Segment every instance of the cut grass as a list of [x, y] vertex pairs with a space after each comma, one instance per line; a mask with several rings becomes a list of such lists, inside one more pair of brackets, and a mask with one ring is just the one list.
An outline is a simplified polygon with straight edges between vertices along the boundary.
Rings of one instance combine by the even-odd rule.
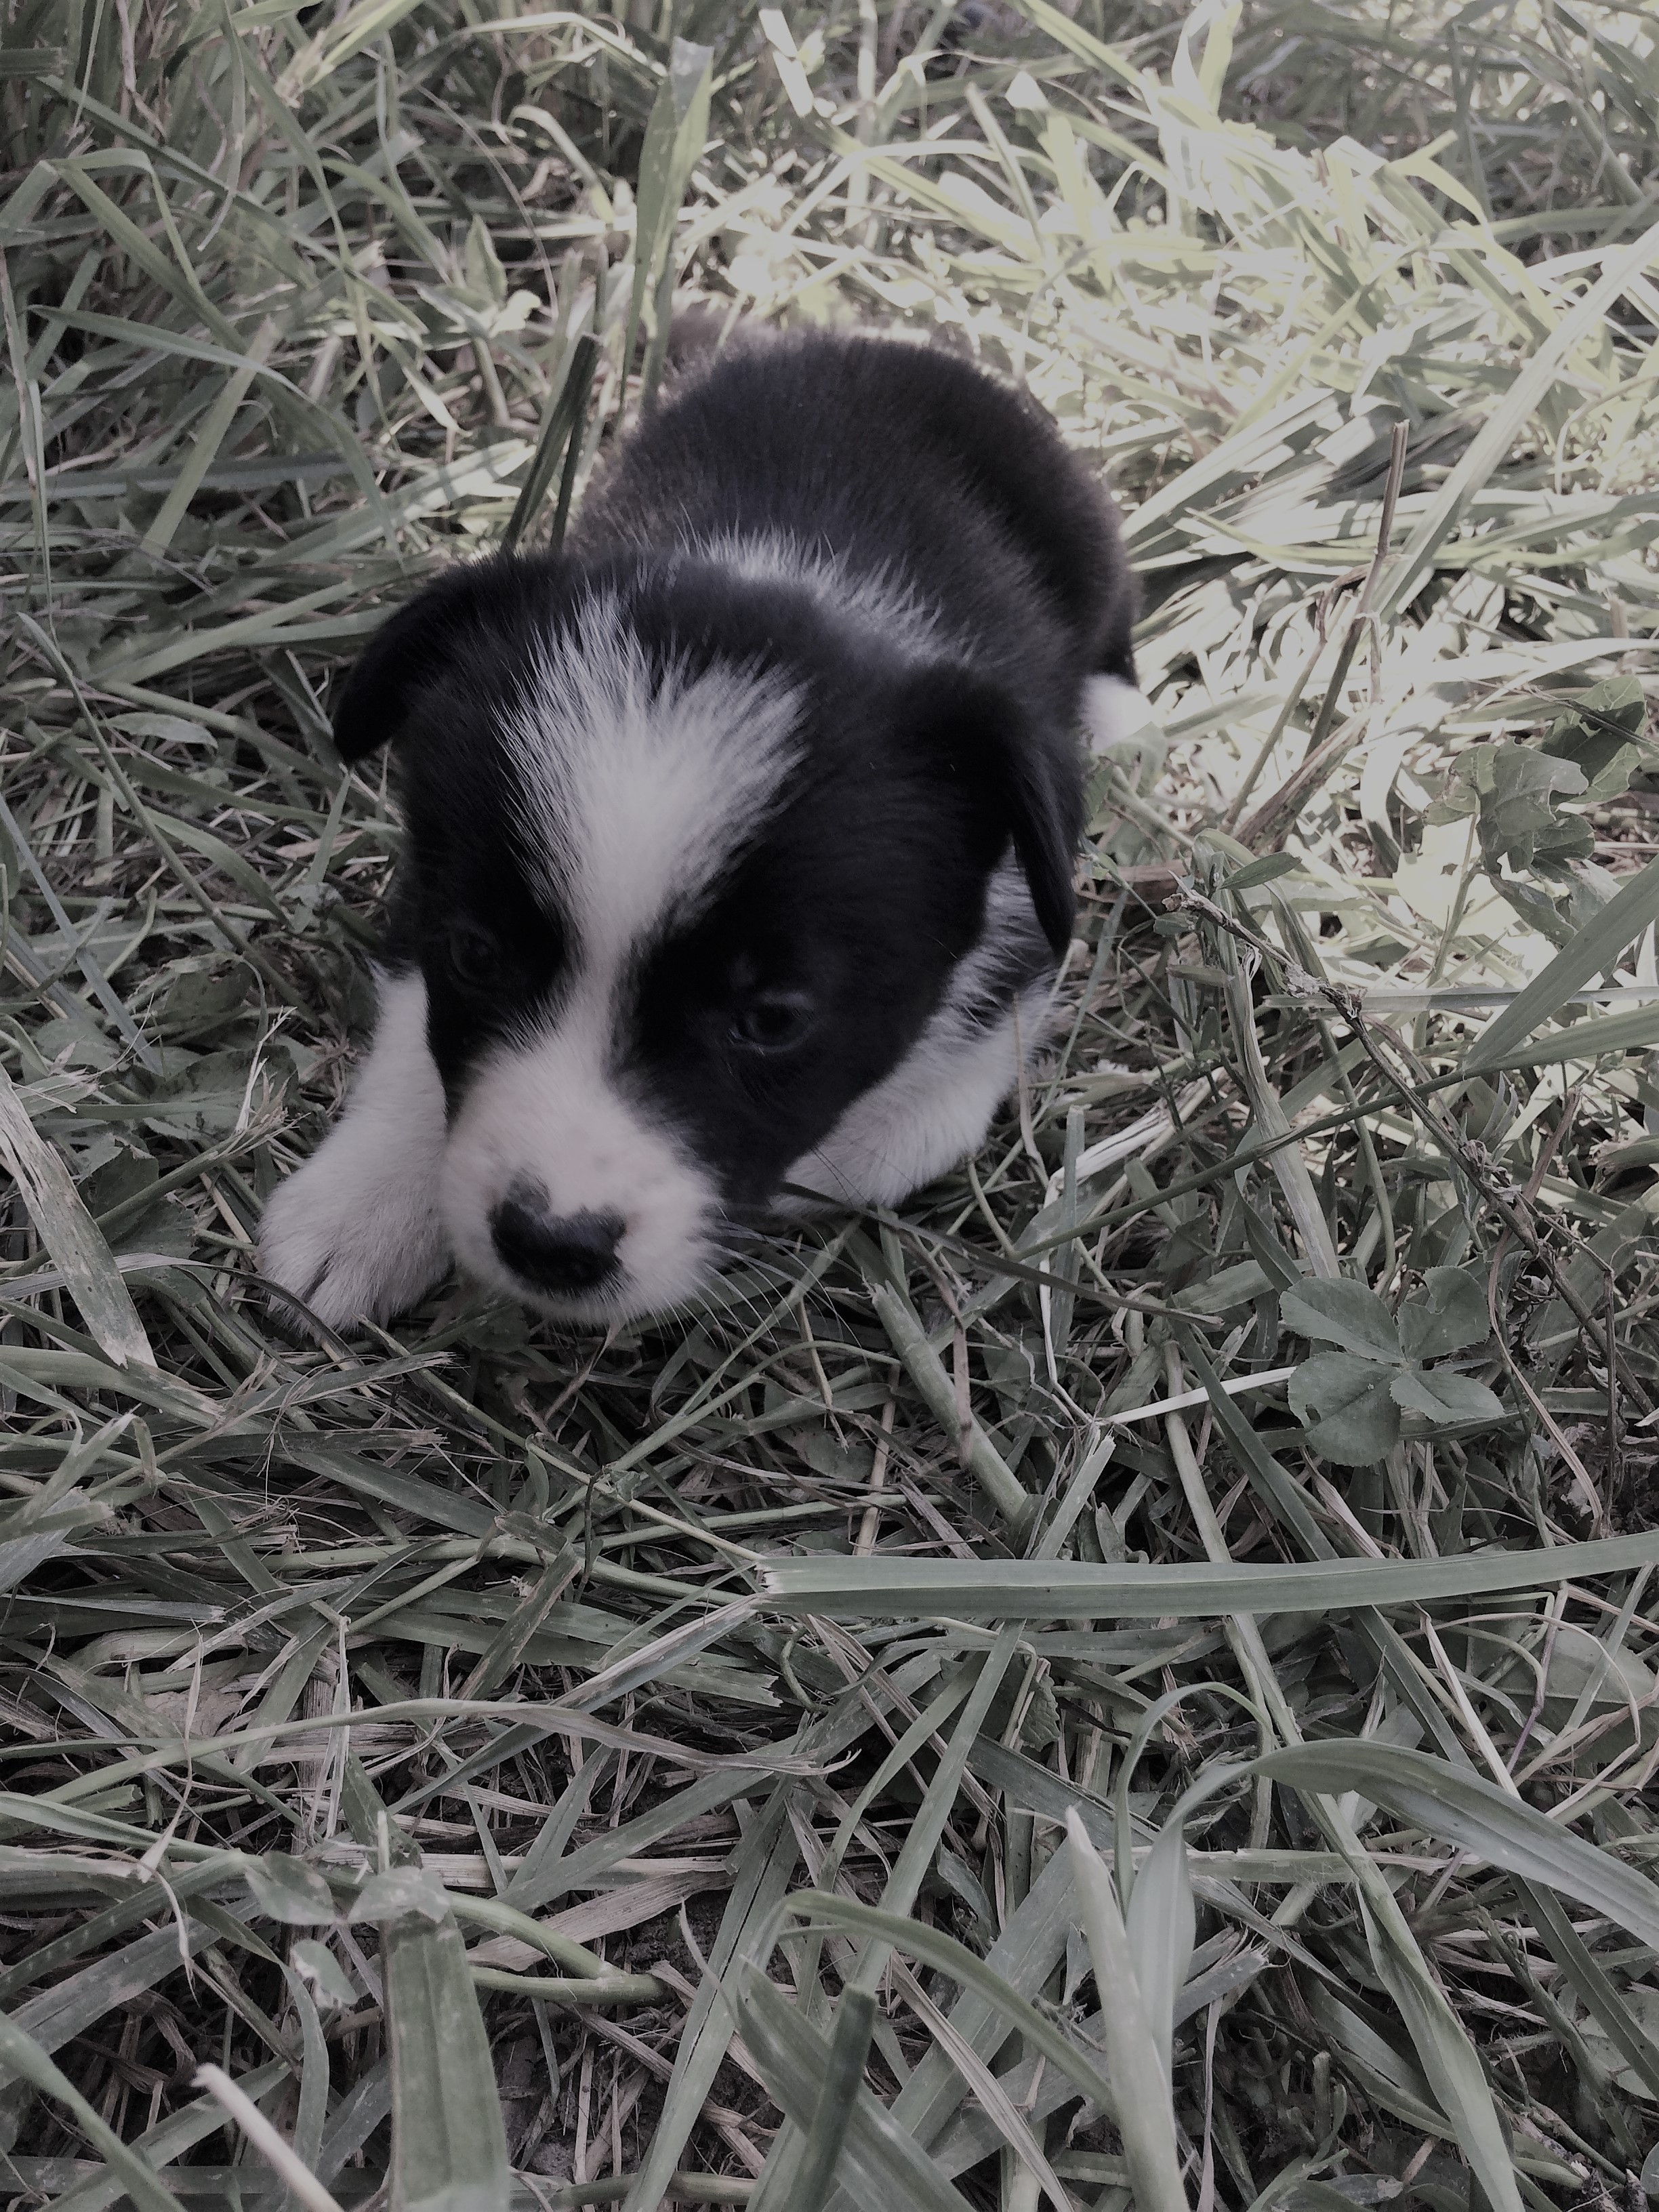
[[[0, 2172], [29, 2204], [394, 2206], [1076, 2207], [1607, 2204], [1659, 2195], [1656, 1889], [1659, 1114], [1654, 538], [1659, 534], [1659, 51], [1644, 14], [1615, 7], [988, 7], [520, 14], [485, 3], [14, 0], [2, 28], [0, 529], [6, 556], [1, 1223]], [[1138, 648], [1154, 720], [1096, 765], [1079, 936], [1045, 1060], [977, 1159], [903, 1209], [781, 1238], [669, 1325], [574, 1342], [453, 1287], [390, 1332], [300, 1352], [276, 1328], [250, 1262], [261, 1200], [326, 1126], [370, 1011], [366, 965], [398, 832], [380, 769], [343, 776], [326, 737], [329, 684], [383, 611], [446, 557], [557, 533], [601, 441], [649, 397], [673, 297], [782, 319], [855, 315], [951, 338], [1028, 383], [1114, 483], [1147, 597]]]

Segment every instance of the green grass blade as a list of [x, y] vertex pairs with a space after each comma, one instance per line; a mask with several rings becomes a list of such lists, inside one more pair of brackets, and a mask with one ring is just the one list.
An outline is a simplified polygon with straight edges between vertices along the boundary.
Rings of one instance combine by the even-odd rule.
[[1075, 1812], [1068, 1817], [1067, 1829], [1081, 1916], [1091, 1954], [1105, 2027], [1112, 2102], [1136, 2203], [1145, 2212], [1188, 2212], [1176, 2145], [1170, 2077], [1163, 2063], [1157, 2025], [1146, 2010], [1112, 1878]]
[[1482, 1776], [1458, 1771], [1422, 1753], [1376, 1741], [1294, 1745], [1260, 1760], [1260, 1770], [1295, 1786], [1334, 1793], [1358, 1790], [1403, 1818], [1527, 1881], [1542, 1883], [1615, 1921], [1642, 1942], [1659, 1950], [1659, 1893], [1650, 1881], [1595, 1845], [1586, 1843]]
[[1474, 499], [1522, 434], [1541, 400], [1549, 393], [1573, 355], [1601, 331], [1607, 313], [1635, 279], [1642, 277], [1659, 254], [1659, 223], [1634, 243], [1612, 257], [1601, 276], [1558, 322], [1549, 337], [1535, 350], [1425, 510], [1404, 548], [1385, 573], [1373, 604], [1382, 619], [1408, 605], [1427, 580], [1437, 551], [1459, 525]]
[[623, 341], [623, 374], [630, 362], [647, 291], [672, 252], [674, 223], [708, 131], [714, 49], [676, 38], [647, 127], [640, 158], [631, 295]]
[[1632, 878], [1520, 994], [1502, 1010], [1471, 1042], [1462, 1064], [1470, 1072], [1505, 1065], [1507, 1056], [1561, 1009], [1592, 978], [1611, 969], [1620, 956], [1659, 915], [1659, 861], [1655, 861]]
[[[963, 2212], [966, 2200], [941, 2176], [909, 2135], [896, 2126], [884, 2108], [856, 2079], [848, 2100], [841, 2148], [849, 2184], [865, 2204], [902, 2205], [917, 2212]], [[831, 2058], [830, 2041], [801, 2016], [773, 1984], [755, 1974], [742, 1986], [736, 2000], [743, 2020], [744, 2039], [773, 2096], [797, 2126], [810, 2126]]]
[[452, 1916], [437, 1922], [410, 1913], [383, 1929], [382, 1954], [392, 2060], [392, 2141], [390, 2198], [393, 2212], [506, 2212], [512, 2195], [506, 2141], [489, 2048], [464, 1945]]
[[19, 2024], [0, 2014], [0, 2064], [12, 2079], [23, 2081], [64, 2106], [118, 2180], [122, 2191], [141, 2212], [182, 2212], [179, 2199], [161, 2182], [146, 2160], [125, 2145]]
[[156, 1363], [149, 1337], [107, 1245], [86, 1208], [58, 1152], [40, 1137], [6, 1072], [0, 1067], [0, 1160], [16, 1183], [42, 1243], [61, 1272], [91, 1334], [108, 1358], [119, 1369], [135, 1365], [153, 1370]]
[[1551, 1586], [1561, 1581], [1659, 1564], [1659, 1531], [1528, 1551], [1490, 1550], [1434, 1559], [1354, 1559], [1273, 1566], [1243, 1562], [1231, 1566], [1093, 1566], [1070, 1560], [1054, 1562], [773, 1559], [761, 1570], [762, 1589], [781, 1609], [849, 1619], [918, 1616], [973, 1620], [1003, 1617], [1106, 1620], [1191, 1618], [1246, 1610], [1257, 1613], [1400, 1604]]

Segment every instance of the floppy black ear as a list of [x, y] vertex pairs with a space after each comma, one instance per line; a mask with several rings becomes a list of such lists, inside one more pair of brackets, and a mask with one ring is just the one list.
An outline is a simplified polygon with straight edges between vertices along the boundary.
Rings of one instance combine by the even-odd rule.
[[374, 635], [348, 678], [333, 711], [335, 747], [345, 761], [353, 763], [401, 734], [418, 697], [466, 660], [498, 599], [514, 596], [514, 562], [494, 559], [453, 567], [390, 617]]
[[1083, 768], [1071, 736], [1037, 728], [1002, 688], [959, 667], [924, 671], [908, 684], [901, 726], [919, 738], [948, 773], [981, 829], [993, 857], [1010, 836], [1039, 921], [1056, 957], [1064, 957], [1077, 910], [1073, 874], [1083, 823]]

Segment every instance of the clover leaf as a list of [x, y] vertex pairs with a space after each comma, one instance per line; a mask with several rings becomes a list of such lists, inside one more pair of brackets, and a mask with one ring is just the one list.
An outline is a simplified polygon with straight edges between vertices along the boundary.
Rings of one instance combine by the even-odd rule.
[[1441, 823], [1474, 814], [1484, 868], [1500, 874], [1506, 860], [1513, 872], [1558, 866], [1566, 858], [1588, 856], [1595, 842], [1588, 823], [1559, 811], [1557, 798], [1582, 798], [1589, 789], [1589, 779], [1577, 762], [1510, 740], [1474, 744], [1457, 757], [1437, 800], [1428, 810], [1426, 820]]
[[1554, 722], [1541, 744], [1544, 754], [1573, 763], [1589, 780], [1584, 797], [1589, 801], [1602, 801], [1625, 793], [1637, 768], [1651, 765], [1655, 748], [1648, 737], [1645, 694], [1639, 678], [1626, 674], [1595, 684], [1571, 704]]
[[1367, 1465], [1386, 1455], [1401, 1437], [1401, 1413], [1389, 1392], [1395, 1370], [1385, 1364], [1343, 1352], [1322, 1352], [1304, 1362], [1291, 1378], [1289, 1392], [1291, 1408], [1310, 1430], [1309, 1443], [1322, 1455], [1343, 1465]]
[[1502, 1418], [1503, 1406], [1491, 1390], [1474, 1378], [1444, 1369], [1430, 1370], [1408, 1368], [1395, 1375], [1389, 1387], [1395, 1404], [1403, 1411], [1414, 1413], [1438, 1426]]
[[1362, 1284], [1345, 1279], [1306, 1280], [1282, 1292], [1279, 1313], [1283, 1324], [1301, 1335], [1333, 1343], [1343, 1350], [1370, 1360], [1399, 1360], [1402, 1356], [1400, 1335], [1395, 1319], [1382, 1300]]
[[1427, 1270], [1423, 1289], [1403, 1302], [1399, 1318], [1400, 1343], [1405, 1357], [1412, 1362], [1442, 1358], [1485, 1342], [1491, 1329], [1484, 1288], [1478, 1278], [1461, 1269], [1443, 1267]]
[[1504, 1406], [1486, 1385], [1466, 1375], [1423, 1364], [1482, 1344], [1490, 1331], [1485, 1295], [1479, 1279], [1456, 1268], [1428, 1269], [1422, 1289], [1404, 1301], [1397, 1316], [1364, 1285], [1345, 1279], [1307, 1279], [1286, 1290], [1280, 1297], [1281, 1323], [1299, 1335], [1338, 1347], [1316, 1352], [1296, 1370], [1288, 1390], [1291, 1408], [1307, 1429], [1310, 1446], [1339, 1465], [1367, 1465], [1382, 1458], [1400, 1441], [1408, 1418], [1417, 1431], [1488, 1425], [1504, 1418]]

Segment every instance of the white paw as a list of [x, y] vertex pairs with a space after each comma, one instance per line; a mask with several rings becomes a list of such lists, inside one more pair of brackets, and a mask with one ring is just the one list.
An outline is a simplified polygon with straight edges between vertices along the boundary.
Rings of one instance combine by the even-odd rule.
[[1128, 741], [1155, 734], [1158, 728], [1155, 713], [1143, 695], [1133, 686], [1119, 678], [1097, 674], [1089, 679], [1085, 690], [1083, 720], [1091, 752], [1097, 755]]
[[265, 1206], [258, 1250], [262, 1272], [271, 1283], [302, 1301], [319, 1322], [338, 1332], [368, 1320], [383, 1323], [416, 1301], [447, 1270], [451, 1255], [437, 1209], [435, 1179], [405, 1157], [387, 1157], [383, 1130], [348, 1116], [307, 1164], [280, 1186]]

